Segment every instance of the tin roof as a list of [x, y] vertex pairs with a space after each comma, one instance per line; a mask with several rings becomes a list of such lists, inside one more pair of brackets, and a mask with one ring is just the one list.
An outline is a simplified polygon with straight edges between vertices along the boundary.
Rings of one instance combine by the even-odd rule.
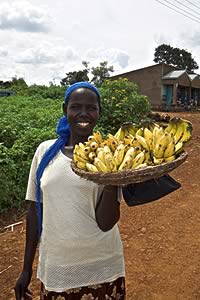
[[176, 79], [183, 75], [185, 73], [187, 74], [186, 70], [173, 70], [175, 71], [171, 71], [163, 76], [162, 79]]

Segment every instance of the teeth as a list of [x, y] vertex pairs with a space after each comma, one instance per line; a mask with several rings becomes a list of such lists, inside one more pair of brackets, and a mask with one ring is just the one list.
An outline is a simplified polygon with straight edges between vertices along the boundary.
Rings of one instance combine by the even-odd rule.
[[90, 123], [82, 122], [80, 123], [77, 124], [84, 127], [88, 125]]

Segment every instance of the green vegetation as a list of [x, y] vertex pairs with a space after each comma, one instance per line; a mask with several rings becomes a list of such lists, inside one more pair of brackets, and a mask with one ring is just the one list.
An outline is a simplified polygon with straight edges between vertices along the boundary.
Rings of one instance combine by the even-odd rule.
[[[28, 87], [23, 84], [23, 88], [15, 82], [17, 88], [13, 89], [17, 94], [9, 97], [0, 97], [0, 117], [1, 121], [0, 126], [0, 189], [1, 193], [0, 198], [0, 213], [12, 207], [21, 207], [24, 202], [29, 171], [32, 158], [37, 147], [44, 140], [56, 138], [55, 128], [58, 120], [62, 115], [62, 107], [64, 91], [66, 87], [60, 86], [56, 86], [52, 84], [48, 87], [35, 85]], [[110, 81], [106, 80], [100, 89], [102, 97], [102, 106], [103, 114], [99, 121], [97, 128], [101, 130], [104, 134], [107, 132], [116, 132], [119, 127], [123, 122], [130, 121], [139, 122], [143, 115], [150, 110], [149, 104], [145, 96], [139, 95], [137, 86], [129, 82], [125, 79]]]

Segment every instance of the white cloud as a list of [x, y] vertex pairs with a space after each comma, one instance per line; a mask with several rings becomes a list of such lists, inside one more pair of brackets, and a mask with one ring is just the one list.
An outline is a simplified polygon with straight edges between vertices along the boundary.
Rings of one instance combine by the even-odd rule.
[[5, 30], [13, 29], [17, 31], [32, 32], [46, 32], [50, 30], [49, 24], [50, 20], [50, 17], [47, 12], [45, 8], [33, 6], [30, 2], [21, 1], [23, 2], [14, 2], [10, 4], [9, 4], [5, 2], [0, 4], [0, 29]]
[[96, 48], [98, 49], [90, 49], [87, 51], [86, 52], [86, 60], [90, 60], [89, 61], [98, 63], [104, 61], [108, 61], [109, 64], [112, 64], [117, 66], [120, 68], [124, 68], [128, 66], [129, 56], [126, 52], [119, 49], [114, 48], [106, 49], [101, 49]]
[[8, 55], [8, 51], [2, 47], [0, 47], [0, 59], [2, 57], [6, 57]]

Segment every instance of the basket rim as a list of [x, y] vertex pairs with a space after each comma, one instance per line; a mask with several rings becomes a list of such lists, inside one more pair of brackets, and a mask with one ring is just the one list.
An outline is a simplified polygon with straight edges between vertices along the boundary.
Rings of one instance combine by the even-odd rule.
[[71, 165], [71, 167], [74, 172], [81, 177], [92, 181], [97, 183], [112, 184], [112, 182], [117, 184], [122, 184], [130, 181], [133, 182], [137, 182], [147, 180], [151, 178], [156, 178], [170, 172], [176, 168], [183, 163], [186, 159], [188, 155], [188, 153], [187, 152], [183, 152], [175, 160], [169, 162], [165, 162], [159, 165], [155, 165], [143, 167], [144, 168], [135, 169], [131, 169], [119, 171], [102, 173], [103, 172], [91, 172], [87, 171], [77, 168], [74, 162], [72, 160]]

